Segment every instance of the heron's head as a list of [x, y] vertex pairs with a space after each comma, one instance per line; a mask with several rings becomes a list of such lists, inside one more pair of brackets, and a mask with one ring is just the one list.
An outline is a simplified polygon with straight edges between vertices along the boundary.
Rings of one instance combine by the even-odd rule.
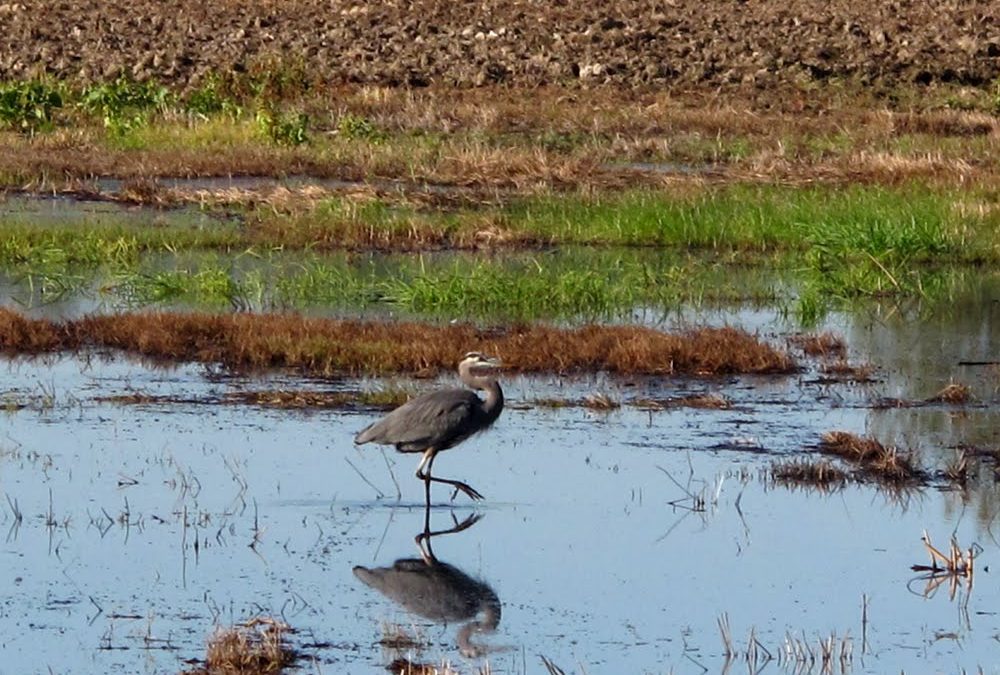
[[488, 356], [478, 352], [468, 352], [460, 362], [458, 368], [460, 376], [463, 380], [474, 386], [479, 382], [485, 382], [494, 381], [498, 377], [502, 362], [497, 358]]

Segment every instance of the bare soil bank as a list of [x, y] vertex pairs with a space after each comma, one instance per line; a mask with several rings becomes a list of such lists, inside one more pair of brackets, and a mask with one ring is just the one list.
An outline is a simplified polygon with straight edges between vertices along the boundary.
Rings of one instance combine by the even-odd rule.
[[306, 65], [302, 72], [323, 83], [358, 82], [397, 85], [477, 86], [496, 83], [519, 86], [569, 83], [666, 86], [687, 89], [737, 85], [764, 87], [844, 79], [888, 87], [945, 82], [981, 86], [1000, 78], [1000, 4], [992, 0], [899, 0], [865, 3], [843, 0], [675, 0], [660, 3], [641, 0], [583, 3], [533, 0], [337, 2], [318, 0], [195, 1], [121, 0], [32, 0], [0, 3], [0, 79], [19, 79], [43, 73], [93, 81], [126, 71], [139, 78], [155, 78], [185, 86], [195, 84], [209, 72], [241, 72], [280, 62]]

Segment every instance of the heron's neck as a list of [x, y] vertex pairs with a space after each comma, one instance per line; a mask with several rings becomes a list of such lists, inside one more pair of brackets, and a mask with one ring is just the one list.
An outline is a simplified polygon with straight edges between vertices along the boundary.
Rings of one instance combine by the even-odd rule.
[[499, 600], [495, 594], [491, 593], [484, 600], [481, 609], [482, 618], [470, 622], [461, 627], [457, 634], [457, 642], [461, 652], [468, 657], [476, 658], [491, 651], [489, 647], [477, 645], [471, 641], [472, 634], [492, 633], [496, 628], [501, 618], [501, 606]]
[[489, 423], [494, 422], [499, 416], [502, 411], [504, 404], [504, 397], [502, 389], [498, 381], [492, 381], [483, 385], [482, 388], [486, 395], [483, 406], [483, 410]]

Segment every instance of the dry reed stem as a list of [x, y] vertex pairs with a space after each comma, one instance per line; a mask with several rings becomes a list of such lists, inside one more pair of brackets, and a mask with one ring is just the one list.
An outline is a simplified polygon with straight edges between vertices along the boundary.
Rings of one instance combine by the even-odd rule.
[[0, 352], [9, 355], [34, 355], [63, 351], [112, 349], [159, 361], [217, 363], [234, 370], [285, 368], [321, 375], [350, 375], [403, 373], [426, 377], [453, 370], [459, 355], [473, 349], [501, 356], [512, 373], [575, 373], [604, 371], [615, 374], [712, 375], [731, 373], [790, 373], [797, 366], [789, 355], [749, 333], [733, 328], [700, 328], [678, 333], [666, 333], [642, 327], [589, 325], [578, 328], [560, 328], [542, 325], [519, 325], [483, 330], [470, 324], [438, 325], [409, 322], [384, 322], [311, 318], [293, 314], [225, 314], [147, 312], [90, 316], [62, 322], [30, 318], [9, 309], [0, 309]]
[[925, 571], [935, 573], [943, 572], [951, 575], [969, 577], [970, 584], [974, 573], [974, 561], [979, 551], [975, 545], [963, 550], [953, 534], [948, 554], [943, 553], [932, 544], [929, 534], [925, 529], [921, 538], [932, 562], [929, 566], [921, 565], [914, 565], [910, 568], [915, 571]]

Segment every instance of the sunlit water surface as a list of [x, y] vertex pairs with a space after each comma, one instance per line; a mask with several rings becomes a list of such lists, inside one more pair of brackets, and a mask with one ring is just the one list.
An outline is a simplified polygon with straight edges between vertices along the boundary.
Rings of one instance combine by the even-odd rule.
[[[923, 465], [936, 470], [955, 457], [955, 446], [999, 447], [997, 368], [976, 363], [999, 358], [997, 302], [989, 298], [937, 318], [872, 313], [829, 319], [850, 345], [850, 361], [877, 365], [875, 383], [829, 383], [812, 367], [792, 377], [665, 380], [509, 378], [505, 384], [510, 405], [494, 429], [439, 457], [435, 473], [466, 480], [487, 497], [479, 505], [436, 486], [430, 527], [444, 531], [476, 514], [482, 518], [463, 531], [433, 538], [434, 565], [482, 582], [501, 604], [494, 630], [465, 630], [476, 617], [454, 617], [443, 627], [364, 585], [352, 569], [390, 567], [399, 558], [421, 566], [414, 537], [423, 530], [422, 484], [413, 477], [417, 457], [352, 444], [353, 435], [375, 418], [375, 413], [276, 410], [203, 404], [236, 389], [357, 386], [357, 382], [307, 382], [279, 375], [256, 379], [231, 378], [200, 367], [155, 370], [123, 359], [8, 361], [3, 375], [7, 401], [0, 466], [5, 592], [0, 600], [0, 672], [177, 672], [202, 656], [212, 630], [264, 614], [288, 621], [308, 672], [378, 673], [395, 657], [452, 666], [461, 672], [545, 673], [542, 655], [569, 673], [742, 672], [750, 634], [776, 659], [763, 672], [795, 672], [795, 662], [776, 662], [788, 642], [850, 638], [849, 673], [995, 671], [1000, 595], [996, 581], [998, 494], [989, 464], [966, 492], [929, 487], [901, 494], [861, 485], [830, 493], [774, 486], [766, 474], [774, 461], [814, 454], [821, 433], [838, 428], [918, 450]], [[909, 567], [930, 561], [920, 538], [925, 530], [943, 548], [953, 534], [963, 546], [980, 545], [973, 582], [932, 586]], [[788, 329], [779, 314], [699, 311], [663, 322], [742, 324], [779, 343]], [[720, 392], [734, 404], [730, 410], [670, 409], [651, 413], [626, 404], [643, 396], [664, 398], [699, 392]], [[924, 400], [952, 380], [970, 384], [975, 398], [970, 405], [873, 409], [878, 397]], [[545, 396], [578, 399], [599, 391], [627, 405], [606, 414], [576, 407], [553, 410], [531, 405]], [[187, 397], [192, 403], [129, 405], [97, 402], [95, 397], [131, 393]], [[395, 652], [378, 643], [393, 624], [419, 639], [425, 647]], [[726, 615], [738, 659], [728, 667], [718, 623]]]

